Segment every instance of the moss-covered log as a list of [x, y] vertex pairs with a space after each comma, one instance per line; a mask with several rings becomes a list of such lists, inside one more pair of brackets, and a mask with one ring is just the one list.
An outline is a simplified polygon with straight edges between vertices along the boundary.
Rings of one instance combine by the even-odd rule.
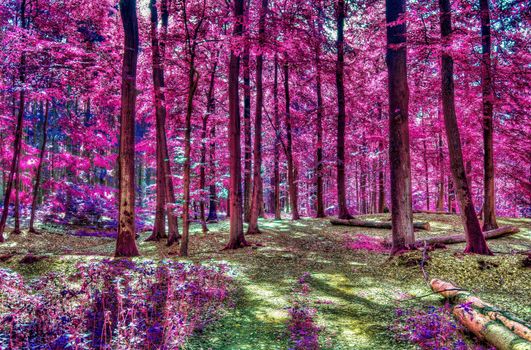
[[[447, 244], [453, 244], [466, 242], [466, 237], [462, 234], [458, 234], [456, 235], [452, 235], [435, 237], [417, 240], [416, 246], [423, 246], [425, 242], [426, 245]], [[519, 228], [512, 226], [506, 226], [500, 228], [483, 232], [485, 239], [492, 239], [501, 237], [519, 232]]]
[[451, 283], [437, 279], [433, 279], [430, 283], [432, 290], [440, 294], [451, 302], [453, 306], [452, 313], [464, 327], [481, 339], [501, 350], [531, 350], [531, 331], [530, 326], [510, 313], [499, 309], [483, 301], [469, 292], [461, 289]]
[[[391, 229], [393, 224], [389, 221], [385, 222], [381, 221], [375, 221], [355, 219], [338, 219], [334, 218], [330, 220], [331, 224], [336, 225], [356, 226], [361, 227]], [[430, 230], [430, 224], [427, 222], [414, 222], [413, 225], [414, 229]]]

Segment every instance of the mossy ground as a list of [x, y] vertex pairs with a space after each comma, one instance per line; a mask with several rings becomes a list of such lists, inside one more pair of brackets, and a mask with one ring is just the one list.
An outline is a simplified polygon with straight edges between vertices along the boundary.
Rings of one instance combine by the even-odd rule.
[[[389, 230], [371, 229], [330, 225], [328, 220], [304, 219], [296, 222], [260, 220], [262, 234], [248, 237], [249, 241], [258, 245], [233, 251], [221, 251], [228, 236], [228, 221], [209, 225], [210, 230], [206, 236], [202, 235], [199, 225], [193, 224], [189, 260], [199, 262], [226, 262], [234, 269], [236, 285], [235, 306], [227, 311], [226, 317], [208, 327], [191, 339], [185, 348], [189, 350], [212, 349], [287, 349], [288, 338], [286, 323], [291, 291], [299, 277], [305, 272], [310, 272], [311, 298], [318, 310], [318, 323], [323, 328], [321, 340], [324, 349], [410, 349], [412, 345], [395, 342], [386, 327], [393, 321], [395, 307], [439, 305], [442, 300], [436, 295], [416, 298], [430, 293], [417, 263], [422, 254], [419, 250], [391, 260], [386, 253], [347, 250], [344, 245], [344, 235], [360, 233], [383, 237], [390, 234]], [[496, 256], [490, 257], [461, 254], [464, 245], [450, 245], [447, 249], [430, 252], [426, 270], [430, 276], [448, 280], [473, 291], [484, 300], [514, 313], [527, 321], [531, 321], [531, 269], [522, 267], [524, 255], [514, 253], [531, 249], [531, 220], [519, 219], [499, 219], [499, 225], [515, 225], [521, 228], [521, 232], [513, 236], [488, 241]], [[114, 240], [66, 235], [60, 230], [47, 230], [41, 236], [27, 235], [11, 236], [6, 243], [0, 244], [0, 255], [8, 253], [16, 254], [9, 261], [0, 263], [0, 267], [9, 267], [30, 277], [53, 271], [71, 272], [76, 262], [113, 256]], [[417, 237], [463, 232], [458, 216], [419, 214], [414, 219], [431, 223], [431, 232], [419, 231]], [[139, 241], [143, 258], [153, 259], [164, 258], [178, 259], [176, 247], [168, 248], [163, 243], [143, 242], [148, 234], [144, 233]], [[31, 264], [19, 264], [18, 260], [28, 252], [50, 255], [47, 259]], [[366, 216], [375, 219], [388, 219], [388, 214]]]

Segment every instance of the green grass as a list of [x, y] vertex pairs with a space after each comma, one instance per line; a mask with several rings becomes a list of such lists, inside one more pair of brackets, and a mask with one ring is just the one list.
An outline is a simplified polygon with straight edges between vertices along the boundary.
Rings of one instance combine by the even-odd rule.
[[[310, 297], [318, 311], [318, 323], [322, 328], [321, 342], [324, 349], [411, 349], [412, 345], [395, 342], [386, 329], [394, 318], [394, 311], [398, 307], [438, 305], [443, 301], [437, 295], [415, 298], [430, 293], [417, 264], [422, 252], [413, 252], [392, 260], [385, 254], [349, 250], [344, 247], [345, 234], [361, 233], [384, 237], [389, 234], [389, 230], [368, 229], [351, 227], [331, 226], [327, 220], [304, 219], [297, 222], [265, 220], [259, 221], [263, 234], [248, 237], [249, 241], [261, 245], [233, 251], [221, 251], [228, 236], [228, 222], [209, 225], [210, 232], [203, 236], [199, 225], [193, 224], [189, 260], [196, 262], [224, 262], [230, 265], [235, 273], [236, 290], [233, 307], [228, 308], [225, 317], [200, 332], [189, 341], [186, 350], [217, 349], [285, 349], [289, 346], [286, 324], [291, 292], [298, 278], [309, 271]], [[527, 320], [531, 320], [531, 270], [520, 266], [525, 255], [508, 253], [531, 249], [531, 220], [507, 219], [499, 222], [518, 226], [523, 229], [519, 234], [488, 242], [492, 250], [499, 253], [494, 258], [461, 254], [463, 245], [454, 245], [445, 250], [431, 251], [426, 270], [431, 276], [452, 281], [464, 288], [470, 289], [486, 301], [508, 310]], [[112, 256], [114, 245], [112, 240], [66, 236], [56, 233], [45, 233], [39, 237], [24, 235], [8, 239], [8, 244], [0, 245], [0, 255], [10, 251], [18, 255], [9, 262], [0, 264], [18, 271], [29, 277], [52, 271], [72, 272], [76, 261]], [[430, 222], [433, 229], [429, 232], [418, 231], [418, 237], [462, 232], [458, 216], [416, 215], [416, 219]], [[163, 257], [177, 259], [177, 247], [167, 248], [163, 243], [141, 242], [140, 247], [144, 258], [156, 259]], [[18, 264], [16, 260], [28, 252], [52, 254], [49, 258], [31, 265]], [[375, 215], [370, 218], [386, 219], [388, 215]]]

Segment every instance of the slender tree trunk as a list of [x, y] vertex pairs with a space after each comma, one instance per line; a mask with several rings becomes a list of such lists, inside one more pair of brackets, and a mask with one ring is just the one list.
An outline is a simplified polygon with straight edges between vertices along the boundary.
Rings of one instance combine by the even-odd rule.
[[498, 228], [495, 211], [495, 196], [493, 148], [493, 109], [494, 97], [492, 85], [491, 68], [491, 45], [489, 0], [480, 0], [481, 27], [482, 41], [482, 57], [481, 68], [483, 107], [483, 132], [484, 154], [484, 191], [483, 214], [483, 231], [491, 230]]
[[199, 76], [195, 68], [195, 47], [191, 52], [190, 62], [187, 107], [185, 122], [185, 133], [184, 138], [185, 142], [184, 157], [185, 159], [183, 173], [183, 212], [182, 216], [183, 224], [183, 229], [182, 238], [180, 246], [180, 256], [188, 256], [189, 227], [190, 225], [190, 198], [191, 168], [191, 119], [193, 111], [193, 99], [197, 87]]
[[280, 168], [279, 164], [280, 158], [280, 141], [280, 116], [279, 112], [278, 89], [278, 56], [279, 55], [275, 54], [274, 63], [274, 83], [273, 87], [274, 105], [274, 121], [275, 131], [274, 156], [274, 171], [273, 182], [274, 204], [275, 220], [281, 220], [281, 211], [280, 188]]
[[[386, 210], [385, 199], [385, 184], [384, 161], [384, 150], [383, 141], [381, 138], [378, 143], [378, 205], [377, 209], [378, 213], [382, 213]], [[380, 102], [377, 104], [378, 110], [378, 120], [383, 120], [382, 106]]]
[[346, 114], [345, 107], [344, 84], [344, 37], [343, 33], [344, 29], [345, 9], [344, 0], [338, 0], [337, 7], [337, 37], [336, 46], [337, 50], [336, 73], [337, 99], [338, 97], [337, 140], [337, 183], [338, 205], [338, 218], [343, 219], [348, 219], [352, 218], [348, 210], [346, 199], [345, 170], [345, 130]]
[[441, 36], [443, 45], [441, 71], [443, 111], [450, 157], [451, 169], [455, 186], [457, 191], [457, 195], [460, 205], [460, 212], [467, 239], [467, 245], [464, 252], [491, 255], [476, 215], [468, 182], [463, 161], [460, 136], [455, 112], [453, 70], [453, 59], [449, 52], [452, 42], [451, 35], [452, 31], [451, 18], [451, 6], [449, 0], [439, 0]]
[[16, 173], [15, 176], [15, 195], [14, 216], [14, 230], [11, 232], [14, 234], [19, 234], [21, 233], [20, 226], [20, 155], [19, 157]]
[[150, 0], [151, 26], [151, 32], [152, 72], [156, 121], [156, 166], [157, 170], [156, 187], [156, 201], [155, 220], [152, 235], [147, 238], [147, 242], [153, 240], [157, 241], [162, 238], [166, 238], [166, 225], [165, 221], [166, 201], [167, 197], [166, 192], [166, 175], [164, 171], [164, 164], [165, 160], [163, 146], [164, 145], [166, 113], [164, 89], [164, 77], [163, 64], [160, 49], [158, 34], [158, 17], [156, 0]]
[[[253, 151], [254, 155], [253, 174], [253, 188], [250, 218], [247, 234], [256, 234], [260, 233], [258, 225], [258, 219], [262, 206], [262, 178], [261, 174], [262, 158], [262, 119], [263, 97], [263, 76], [262, 72], [263, 64], [263, 55], [261, 52], [256, 59], [256, 101], [255, 124], [254, 147]], [[259, 23], [259, 43], [261, 49], [265, 40], [265, 24], [268, 4], [268, 0], [262, 0], [261, 5]]]
[[444, 186], [445, 182], [444, 165], [444, 160], [443, 147], [442, 136], [438, 133], [438, 160], [437, 158], [439, 173], [438, 190], [438, 194], [436, 206], [436, 211], [444, 211]]
[[[315, 170], [316, 174], [316, 218], [323, 218], [327, 216], [324, 211], [323, 190], [323, 111], [322, 83], [321, 68], [321, 41], [319, 40], [316, 45], [315, 59], [316, 71], [316, 84], [317, 104], [316, 135], [317, 133], [316, 168]], [[319, 34], [323, 33], [322, 12], [321, 2], [318, 3], [319, 11], [318, 24], [317, 29]]]
[[250, 50], [248, 21], [248, 8], [245, 11], [245, 28], [245, 41], [242, 59], [243, 73], [244, 109], [243, 121], [244, 127], [244, 190], [243, 194], [244, 198], [243, 204], [244, 216], [244, 222], [249, 222], [251, 213], [252, 180], [251, 176], [252, 170], [252, 150], [251, 127], [251, 99], [250, 76], [250, 70], [249, 66], [250, 56], [249, 52]]
[[123, 59], [120, 128], [119, 163], [119, 209], [118, 234], [115, 253], [116, 257], [138, 256], [139, 252], [136, 245], [135, 236], [135, 183], [134, 179], [135, 133], [136, 78], [136, 73], [138, 53], [138, 26], [136, 10], [136, 0], [120, 0], [120, 10], [124, 31], [124, 50]]
[[400, 20], [405, 14], [405, 0], [386, 0], [387, 44], [386, 62], [388, 67], [389, 113], [389, 149], [391, 192], [392, 234], [392, 254], [396, 254], [412, 245], [415, 241], [413, 232], [412, 217], [411, 172], [409, 137], [408, 112], [409, 92], [407, 75], [406, 20]]
[[[162, 139], [163, 144], [161, 146], [161, 150], [163, 151], [165, 180], [166, 202], [166, 210], [168, 225], [168, 236], [167, 245], [170, 246], [178, 241], [181, 237], [178, 231], [178, 217], [175, 211], [174, 207], [176, 203], [176, 199], [174, 191], [173, 181], [170, 158], [167, 143], [166, 133], [164, 132]], [[167, 33], [169, 16], [167, 0], [161, 0], [161, 16], [162, 28], [161, 39], [159, 43], [161, 58], [162, 62], [164, 62], [166, 42], [167, 40]], [[166, 113], [166, 105], [164, 102], [164, 113]], [[164, 72], [162, 64], [161, 68], [162, 76]], [[162, 95], [164, 98], [164, 89], [162, 89]]]
[[47, 99], [45, 107], [43, 129], [43, 137], [39, 155], [39, 160], [36, 172], [35, 181], [33, 189], [32, 203], [31, 210], [29, 226], [29, 232], [35, 234], [39, 233], [34, 229], [35, 215], [36, 209], [41, 177], [43, 161], [46, 149], [47, 135], [47, 131], [49, 112], [49, 102]]
[[[208, 122], [209, 117], [213, 114], [215, 106], [214, 88], [215, 84], [215, 75], [217, 67], [217, 62], [219, 55], [219, 51], [216, 55], [216, 60], [212, 68], [207, 96], [207, 112], [203, 119], [202, 139], [201, 158], [200, 181], [200, 187], [203, 192], [206, 186], [206, 161], [207, 147], [206, 143]], [[213, 124], [210, 131], [209, 152], [210, 160], [209, 169], [211, 173], [211, 184], [209, 187], [209, 194], [210, 206], [208, 218], [208, 221], [216, 221], [217, 217], [215, 199], [216, 192], [215, 191], [215, 184], [214, 180], [215, 172], [214, 166], [215, 148], [214, 150], [215, 125]], [[203, 232], [205, 235], [208, 230], [204, 213], [205, 207], [205, 203], [203, 197], [201, 197], [200, 209], [201, 213], [201, 219]]]
[[[209, 157], [210, 186], [209, 184], [209, 212], [207, 220], [210, 222], [218, 222], [217, 209], [217, 204], [216, 187], [215, 178], [216, 174], [215, 169], [216, 165], [215, 160], [216, 162], [215, 154], [216, 150], [215, 143], [216, 131], [216, 127], [213, 122], [210, 131]], [[212, 99], [212, 111], [214, 111], [214, 107], [215, 99]]]
[[299, 220], [300, 216], [298, 210], [298, 195], [296, 171], [293, 158], [292, 145], [292, 133], [290, 105], [289, 78], [289, 66], [287, 54], [285, 54], [284, 71], [285, 106], [286, 126], [287, 149], [288, 173], [289, 193], [291, 204], [292, 216], [292, 220]]
[[[230, 186], [229, 190], [230, 208], [230, 233], [229, 242], [224, 249], [235, 249], [244, 247], [248, 245], [245, 239], [243, 229], [241, 181], [241, 151], [240, 140], [241, 136], [240, 123], [239, 93], [238, 89], [239, 67], [240, 57], [233, 48], [230, 53], [229, 72], [229, 126], [228, 130], [230, 161]], [[234, 0], [233, 10], [235, 19], [233, 33], [233, 37], [237, 38], [242, 36], [242, 25], [244, 8], [244, 4], [243, 0]]]
[[427, 157], [427, 147], [426, 140], [423, 140], [423, 159], [424, 163], [425, 179], [425, 186], [426, 204], [426, 208], [429, 212], [430, 208], [430, 201], [429, 180], [429, 175], [428, 171], [429, 169]]

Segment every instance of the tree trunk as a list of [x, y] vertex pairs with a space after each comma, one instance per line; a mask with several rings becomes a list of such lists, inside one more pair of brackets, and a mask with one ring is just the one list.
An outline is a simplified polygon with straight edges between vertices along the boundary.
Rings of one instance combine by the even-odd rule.
[[[240, 123], [239, 93], [238, 89], [239, 67], [240, 58], [236, 51], [232, 49], [230, 54], [229, 71], [229, 125], [228, 132], [230, 160], [229, 166], [230, 174], [230, 186], [229, 190], [230, 208], [230, 233], [229, 242], [224, 249], [235, 249], [244, 247], [248, 245], [245, 239], [243, 230], [241, 180], [241, 151], [240, 140], [241, 136]], [[233, 37], [237, 38], [242, 36], [242, 25], [244, 8], [244, 4], [243, 0], [234, 0], [234, 5], [233, 10], [235, 19], [233, 31]]]
[[285, 61], [283, 66], [284, 72], [285, 105], [286, 127], [287, 151], [288, 171], [288, 178], [289, 194], [292, 213], [292, 220], [299, 220], [300, 216], [298, 210], [298, 195], [296, 171], [293, 158], [292, 143], [292, 131], [290, 105], [289, 78], [289, 66], [287, 54], [285, 52]]
[[430, 283], [431, 289], [449, 300], [453, 305], [452, 312], [459, 322], [480, 339], [485, 341], [492, 345], [497, 349], [506, 350], [531, 349], [531, 331], [530, 326], [510, 313], [499, 309], [492, 305], [484, 302], [473, 294], [450, 283], [437, 279], [433, 279]]
[[118, 234], [115, 253], [115, 257], [123, 257], [138, 256], [139, 252], [136, 245], [135, 236], [135, 183], [134, 179], [135, 131], [136, 77], [136, 73], [138, 53], [138, 27], [136, 9], [136, 0], [120, 0], [120, 10], [124, 31], [124, 48], [122, 74], [121, 113], [120, 118], [119, 175], [119, 207]]
[[489, 249], [482, 233], [480, 225], [476, 215], [468, 182], [464, 166], [459, 131], [455, 112], [453, 70], [453, 59], [449, 52], [452, 43], [451, 35], [452, 31], [451, 18], [451, 8], [449, 0], [439, 0], [440, 12], [440, 21], [442, 44], [443, 46], [441, 71], [443, 111], [450, 157], [451, 169], [455, 186], [457, 191], [457, 195], [460, 205], [460, 212], [465, 231], [467, 238], [467, 245], [464, 252], [490, 255], [492, 254]]
[[243, 202], [244, 218], [244, 222], [249, 222], [250, 218], [252, 187], [252, 180], [251, 176], [252, 168], [251, 121], [251, 100], [250, 77], [250, 71], [249, 64], [250, 56], [249, 52], [250, 50], [248, 21], [249, 10], [245, 9], [244, 19], [245, 41], [242, 58], [243, 74], [244, 108], [243, 122], [244, 126], [244, 190], [243, 194], [244, 198]]
[[429, 167], [427, 157], [427, 149], [426, 140], [423, 140], [423, 157], [425, 176], [425, 186], [426, 206], [426, 210], [430, 211], [430, 200], [429, 181], [429, 171], [428, 173]]
[[167, 197], [166, 192], [166, 175], [164, 171], [164, 163], [165, 161], [163, 147], [164, 143], [162, 139], [165, 137], [165, 127], [166, 113], [164, 89], [164, 77], [163, 64], [159, 46], [158, 29], [158, 17], [156, 0], [151, 0], [149, 5], [150, 9], [151, 31], [152, 72], [156, 121], [156, 167], [157, 171], [156, 186], [156, 201], [155, 220], [152, 234], [145, 240], [150, 241], [152, 240], [157, 241], [162, 238], [166, 238], [166, 225], [165, 221], [166, 201]]
[[19, 157], [16, 173], [15, 176], [15, 195], [14, 216], [14, 230], [11, 232], [14, 234], [19, 234], [21, 233], [20, 226], [20, 155]]
[[489, 0], [480, 0], [481, 31], [482, 39], [482, 53], [481, 68], [482, 88], [483, 110], [483, 134], [484, 156], [484, 191], [483, 214], [483, 230], [491, 230], [498, 227], [495, 211], [495, 196], [493, 148], [493, 111], [494, 95], [492, 86], [491, 67], [491, 45]]
[[317, 134], [317, 147], [316, 156], [317, 160], [316, 169], [316, 218], [322, 218], [327, 217], [324, 210], [323, 191], [323, 127], [322, 123], [323, 115], [323, 103], [322, 90], [320, 54], [321, 50], [319, 41], [316, 52], [316, 68], [317, 72], [316, 79], [317, 107], [316, 132]]
[[337, 183], [338, 205], [338, 218], [343, 219], [347, 219], [352, 218], [348, 210], [346, 199], [345, 170], [345, 130], [346, 114], [345, 107], [344, 84], [344, 30], [345, 8], [344, 0], [338, 0], [337, 5], [337, 39], [336, 43], [337, 53], [336, 70], [335, 74], [336, 78], [338, 115], [337, 120]]
[[278, 95], [278, 56], [279, 55], [275, 54], [274, 61], [274, 83], [273, 87], [274, 103], [274, 121], [275, 131], [274, 156], [274, 173], [273, 180], [274, 206], [275, 220], [281, 220], [281, 212], [280, 189], [280, 168], [279, 164], [280, 158], [280, 141], [281, 143], [280, 124], [279, 106]]
[[445, 180], [444, 182], [445, 177], [444, 172], [444, 164], [443, 147], [442, 138], [440, 134], [438, 134], [438, 158], [437, 158], [439, 173], [438, 190], [438, 194], [436, 206], [436, 211], [440, 212], [444, 211], [444, 188]]
[[49, 112], [49, 102], [47, 99], [45, 107], [43, 129], [43, 137], [39, 155], [39, 160], [36, 172], [35, 181], [33, 189], [32, 202], [30, 218], [29, 227], [29, 232], [35, 234], [39, 233], [34, 229], [35, 215], [36, 209], [41, 176], [42, 170], [43, 161], [46, 149], [47, 135], [47, 131]]
[[[261, 174], [262, 158], [261, 150], [262, 146], [262, 119], [263, 97], [262, 71], [263, 65], [263, 55], [261, 52], [256, 59], [256, 102], [255, 123], [254, 152], [253, 177], [253, 188], [250, 218], [247, 234], [256, 234], [260, 233], [258, 226], [258, 219], [262, 206], [262, 178]], [[268, 0], [262, 0], [261, 5], [259, 23], [259, 45], [262, 49], [265, 39], [265, 24], [268, 4]]]
[[[191, 50], [189, 72], [187, 107], [185, 122], [185, 133], [184, 137], [185, 145], [184, 154], [183, 185], [183, 214], [182, 212], [183, 228], [182, 239], [180, 245], [180, 256], [188, 256], [189, 229], [190, 223], [190, 194], [191, 172], [191, 119], [193, 111], [193, 99], [197, 87], [199, 76], [195, 68], [195, 46]], [[194, 43], [190, 45], [195, 45]]]
[[387, 44], [386, 61], [388, 69], [389, 111], [389, 149], [391, 192], [391, 207], [393, 231], [392, 235], [393, 241], [392, 254], [398, 253], [414, 243], [414, 237], [412, 221], [411, 165], [410, 160], [408, 113], [409, 93], [407, 78], [406, 20], [400, 20], [405, 14], [405, 0], [386, 0]]
[[[207, 111], [203, 121], [201, 160], [202, 164], [201, 169], [200, 187], [204, 191], [206, 180], [206, 143], [207, 123], [210, 116], [214, 113], [215, 107], [215, 98], [214, 94], [215, 78], [219, 54], [219, 50], [216, 54], [216, 60], [212, 68], [210, 79], [209, 88], [207, 96]], [[215, 125], [213, 122], [210, 130], [209, 151], [209, 167], [211, 184], [209, 186], [209, 212], [207, 220], [210, 221], [217, 221], [216, 202], [215, 173], [215, 166], [214, 162], [215, 158]], [[201, 200], [201, 206], [203, 234], [208, 231], [204, 217], [204, 200]]]

